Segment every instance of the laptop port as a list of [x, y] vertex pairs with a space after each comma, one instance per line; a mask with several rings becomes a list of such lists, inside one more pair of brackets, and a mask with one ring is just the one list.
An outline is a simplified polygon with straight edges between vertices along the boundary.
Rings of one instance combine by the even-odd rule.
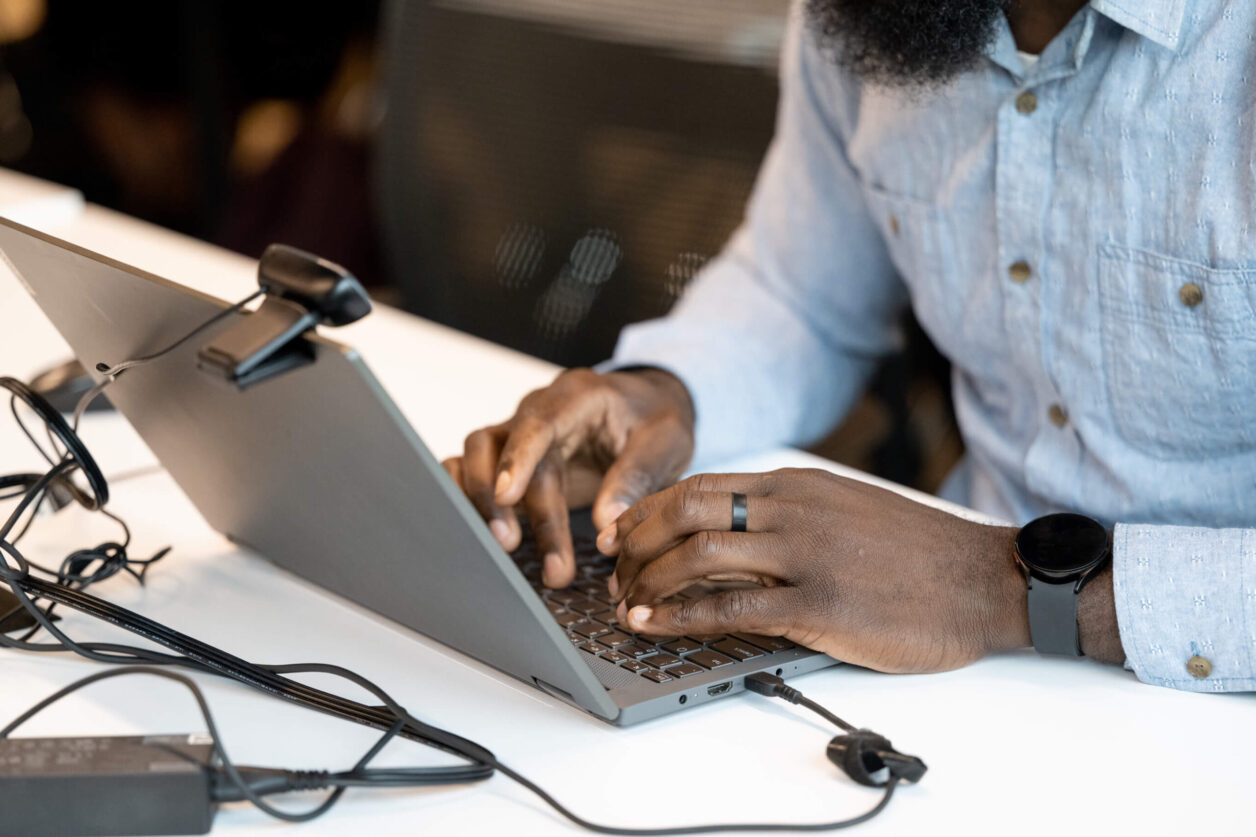
[[713, 685], [708, 687], [707, 690], [708, 695], [713, 696], [721, 695], [727, 693], [732, 688], [732, 681], [722, 683]]

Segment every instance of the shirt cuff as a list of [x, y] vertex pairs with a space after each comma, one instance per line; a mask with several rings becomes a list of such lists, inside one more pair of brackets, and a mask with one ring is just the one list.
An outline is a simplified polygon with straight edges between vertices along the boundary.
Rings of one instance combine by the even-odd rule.
[[1128, 659], [1127, 664], [1143, 682], [1184, 690], [1202, 692], [1256, 691], [1256, 529], [1215, 529], [1152, 525], [1118, 525], [1113, 535], [1114, 593], [1121, 641]]

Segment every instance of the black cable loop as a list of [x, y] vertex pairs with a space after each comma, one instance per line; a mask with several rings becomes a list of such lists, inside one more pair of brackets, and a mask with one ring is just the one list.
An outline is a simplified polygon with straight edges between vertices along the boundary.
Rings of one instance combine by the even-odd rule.
[[[129, 666], [88, 675], [35, 705], [0, 732], [1, 739], [48, 706], [80, 688], [110, 677], [142, 673], [177, 681], [191, 691], [201, 710], [223, 770], [241, 796], [267, 814], [285, 821], [304, 822], [322, 815], [335, 805], [348, 787], [370, 786], [381, 787], [463, 783], [485, 780], [497, 770], [530, 792], [570, 822], [596, 833], [650, 837], [717, 832], [822, 831], [851, 827], [878, 815], [890, 801], [899, 780], [891, 778], [877, 804], [864, 814], [845, 820], [815, 824], [731, 824], [670, 828], [622, 828], [597, 824], [578, 816], [529, 779], [498, 761], [493, 753], [477, 743], [417, 719], [373, 682], [343, 667], [326, 664], [256, 665], [85, 592], [84, 588], [126, 571], [142, 584], [148, 568], [169, 553], [169, 547], [142, 561], [127, 557], [131, 533], [123, 520], [104, 509], [109, 497], [107, 480], [75, 430], [89, 403], [126, 370], [161, 357], [262, 294], [261, 290], [219, 313], [160, 351], [112, 366], [98, 363], [97, 370], [105, 376], [78, 402], [71, 424], [43, 398], [17, 379], [0, 376], [0, 387], [11, 392], [10, 410], [21, 429], [51, 467], [45, 474], [18, 474], [0, 478], [0, 500], [22, 498], [0, 528], [0, 579], [11, 589], [19, 604], [0, 617], [0, 624], [24, 609], [36, 623], [24, 636], [15, 639], [0, 631], [0, 647], [38, 653], [74, 653], [91, 661]], [[176, 667], [224, 677], [299, 705], [381, 730], [383, 734], [350, 771], [334, 774], [319, 772], [282, 772], [297, 790], [321, 783], [333, 789], [320, 804], [296, 815], [271, 806], [246, 781], [228, 757], [207, 702], [195, 681], [163, 668]], [[29, 561], [17, 546], [39, 507], [50, 498], [59, 503], [74, 501], [93, 511], [101, 511], [122, 526], [124, 539], [69, 554], [55, 571]], [[52, 610], [60, 604], [130, 632], [172, 652], [106, 642], [77, 642], [53, 622]], [[466, 766], [368, 769], [369, 762], [395, 737], [406, 738], [466, 759]], [[329, 674], [355, 684], [381, 700], [381, 706], [368, 706], [283, 676], [304, 673]], [[19, 399], [44, 421], [53, 455], [45, 450], [17, 411]], [[799, 702], [846, 727], [840, 719], [800, 695]], [[81, 471], [91, 492], [85, 492], [69, 478]], [[47, 631], [54, 642], [30, 642], [39, 630]], [[32, 514], [15, 538], [9, 536], [28, 511]], [[37, 578], [31, 571], [45, 574], [56, 581]], [[44, 610], [35, 603], [42, 600], [50, 603]]]

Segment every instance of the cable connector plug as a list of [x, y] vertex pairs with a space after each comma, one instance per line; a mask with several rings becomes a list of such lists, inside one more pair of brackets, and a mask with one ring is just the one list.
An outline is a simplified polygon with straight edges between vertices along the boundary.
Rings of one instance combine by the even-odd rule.
[[793, 704], [800, 704], [804, 699], [801, 692], [787, 685], [781, 677], [766, 673], [757, 673], [745, 677], [745, 687], [749, 690], [765, 696], [781, 698]]
[[892, 781], [919, 782], [928, 768], [920, 758], [897, 752], [888, 739], [870, 730], [856, 728], [787, 684], [778, 676], [766, 673], [757, 673], [745, 677], [745, 687], [749, 690], [768, 697], [778, 697], [811, 710], [844, 731], [830, 741], [826, 751], [828, 758], [854, 781], [868, 786], [883, 787]]

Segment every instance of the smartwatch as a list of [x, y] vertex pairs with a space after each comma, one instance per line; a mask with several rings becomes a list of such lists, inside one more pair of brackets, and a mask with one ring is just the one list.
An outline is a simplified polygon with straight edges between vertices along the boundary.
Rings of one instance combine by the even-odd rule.
[[1022, 528], [1015, 539], [1015, 557], [1027, 581], [1029, 625], [1033, 646], [1039, 653], [1082, 656], [1077, 619], [1078, 602], [1081, 590], [1108, 562], [1111, 554], [1109, 534], [1102, 524], [1082, 515], [1062, 513], [1038, 518]]

